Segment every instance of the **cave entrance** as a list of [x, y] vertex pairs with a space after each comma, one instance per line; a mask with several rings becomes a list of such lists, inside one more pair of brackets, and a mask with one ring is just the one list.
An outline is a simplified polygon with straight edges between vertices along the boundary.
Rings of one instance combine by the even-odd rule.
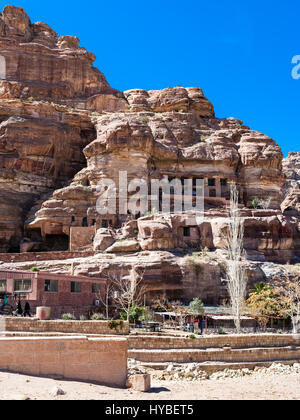
[[64, 234], [56, 234], [54, 235], [46, 235], [45, 241], [44, 244], [48, 251], [68, 251], [69, 249], [69, 236]]
[[12, 245], [11, 245], [7, 252], [8, 253], [20, 253], [20, 246], [16, 244]]

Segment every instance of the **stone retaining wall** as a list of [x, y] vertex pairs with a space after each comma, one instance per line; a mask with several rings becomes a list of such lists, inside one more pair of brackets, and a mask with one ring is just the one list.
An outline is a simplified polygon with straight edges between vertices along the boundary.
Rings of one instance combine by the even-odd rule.
[[17, 253], [13, 254], [7, 253], [0, 253], [0, 261], [8, 263], [13, 262], [28, 262], [57, 260], [68, 259], [79, 258], [83, 258], [95, 255], [95, 251], [85, 251], [81, 252], [77, 251], [70, 252], [66, 251], [59, 252], [44, 252], [22, 253]]
[[0, 338], [0, 370], [36, 376], [58, 376], [67, 379], [80, 380], [100, 383], [104, 385], [124, 387], [126, 383], [127, 373], [127, 339], [115, 337], [107, 338], [68, 337], [58, 338], [60, 337], [51, 338], [39, 337], [37, 338]]
[[300, 360], [300, 347], [290, 347], [253, 348], [239, 349], [209, 349], [205, 350], [191, 349], [163, 350], [129, 350], [128, 354], [130, 358], [138, 360], [142, 362], [151, 362], [160, 363], [164, 362], [177, 363], [185, 363], [218, 362], [254, 362], [265, 361]]
[[248, 334], [246, 335], [231, 335], [209, 336], [202, 336], [204, 337], [194, 339], [182, 337], [150, 336], [129, 336], [129, 349], [195, 349], [218, 348], [229, 346], [233, 348], [266, 347], [274, 347], [292, 345], [300, 345], [300, 335], [284, 334]]
[[[128, 334], [129, 330], [128, 322], [123, 321], [123, 327], [113, 328], [109, 321], [65, 321], [61, 320], [49, 321], [42, 321], [35, 319], [11, 317], [0, 318], [0, 331], [9, 332], [23, 332], [42, 333], [51, 332], [64, 333], [87, 334], [112, 335], [120, 334], [124, 335]], [[114, 321], [114, 323], [120, 323], [120, 321]]]

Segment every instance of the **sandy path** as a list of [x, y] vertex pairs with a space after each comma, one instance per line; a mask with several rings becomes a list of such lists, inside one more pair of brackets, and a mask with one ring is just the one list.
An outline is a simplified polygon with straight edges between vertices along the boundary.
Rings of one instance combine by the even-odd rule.
[[[153, 382], [153, 388], [151, 392], [145, 394], [126, 389], [117, 389], [91, 384], [32, 377], [16, 374], [0, 373], [0, 399], [22, 399], [26, 396], [31, 399], [44, 400], [54, 399], [63, 400], [139, 400], [195, 400], [242, 399], [292, 399], [296, 400], [300, 399], [300, 375], [278, 375], [268, 376], [246, 377], [234, 379], [230, 378], [216, 381], [210, 380], [196, 383], [184, 382]], [[51, 396], [51, 391], [57, 386], [61, 387], [66, 393], [66, 395], [54, 397]]]

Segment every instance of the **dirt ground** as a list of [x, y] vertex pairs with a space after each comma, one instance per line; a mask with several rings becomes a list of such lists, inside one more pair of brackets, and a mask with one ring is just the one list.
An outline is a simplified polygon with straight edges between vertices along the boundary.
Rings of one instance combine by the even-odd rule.
[[[0, 400], [123, 400], [232, 400], [236, 399], [249, 400], [300, 400], [300, 375], [283, 375], [244, 377], [234, 379], [230, 378], [219, 380], [209, 380], [194, 383], [186, 382], [153, 382], [151, 393], [142, 393], [126, 389], [116, 389], [92, 384], [33, 377], [18, 374], [0, 373]], [[52, 396], [51, 394], [57, 386], [64, 391], [65, 395]]]

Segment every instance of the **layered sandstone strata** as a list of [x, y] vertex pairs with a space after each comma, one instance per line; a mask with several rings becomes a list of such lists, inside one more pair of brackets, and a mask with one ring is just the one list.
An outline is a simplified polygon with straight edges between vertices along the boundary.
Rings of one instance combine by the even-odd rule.
[[300, 213], [300, 152], [296, 153], [291, 151], [288, 156], [288, 157], [283, 160], [283, 169], [287, 179], [284, 192], [284, 200], [282, 204], [282, 208], [284, 211], [289, 210], [294, 210]]
[[[226, 223], [230, 184], [234, 183], [240, 187], [241, 207], [250, 208], [255, 198], [269, 198], [269, 208], [253, 217], [253, 212], [245, 210], [247, 230], [247, 249], [252, 250], [286, 250], [288, 255], [293, 246], [293, 233], [294, 227], [285, 220], [280, 211], [281, 191], [284, 180], [282, 173], [282, 154], [278, 145], [270, 138], [260, 133], [252, 131], [240, 121], [232, 119], [218, 119], [201, 116], [196, 112], [137, 112], [108, 114], [93, 118], [98, 138], [85, 147], [84, 152], [88, 166], [75, 175], [71, 184], [63, 189], [55, 191], [50, 201], [45, 201], [32, 222], [28, 225], [29, 229], [40, 229], [43, 237], [50, 234], [53, 225], [63, 234], [70, 236], [73, 228], [85, 224], [99, 229], [110, 226], [116, 228], [127, 222], [122, 232], [114, 235], [116, 241], [126, 239], [130, 235], [139, 241], [132, 250], [144, 249], [144, 250], [209, 247], [214, 248], [223, 247], [216, 238], [219, 234], [207, 226], [212, 224], [216, 228], [217, 224], [211, 221], [217, 218]], [[116, 215], [100, 216], [96, 208], [97, 199], [108, 194], [99, 187], [104, 177], [113, 180], [118, 188], [121, 171], [126, 172], [128, 182], [139, 177], [150, 185], [152, 179], [195, 178], [204, 178], [204, 188], [207, 224], [200, 227], [194, 224], [189, 232], [189, 237], [184, 238], [187, 216], [157, 216], [140, 220], [136, 224], [125, 215], [118, 214], [118, 199]], [[98, 233], [96, 249], [104, 250], [104, 243], [109, 243], [106, 232], [101, 239]], [[112, 249], [118, 252], [126, 252], [130, 249], [123, 243], [115, 245]], [[209, 214], [212, 208], [219, 208], [217, 212]], [[176, 98], [178, 88], [174, 88], [174, 95]]]
[[99, 95], [105, 95], [113, 108], [117, 107], [121, 109], [125, 106], [126, 101], [122, 99], [123, 95], [110, 87], [103, 74], [92, 65], [96, 58], [93, 54], [80, 47], [78, 38], [73, 36], [64, 36], [58, 37], [56, 32], [43, 22], [32, 23], [22, 8], [6, 6], [0, 17], [0, 43], [1, 55], [6, 61], [6, 75], [0, 83], [0, 98], [32, 98], [40, 100], [47, 98], [67, 103], [77, 101], [83, 101], [83, 107], [87, 104], [88, 108], [101, 107], [101, 100], [97, 99]]
[[0, 206], [1, 234], [0, 251], [16, 250], [22, 237], [25, 216], [35, 203], [48, 196], [56, 189], [66, 184], [85, 164], [85, 160], [82, 150], [93, 138], [95, 134], [94, 127], [87, 116], [83, 113], [75, 113], [65, 108], [45, 102], [32, 102], [16, 99], [12, 100], [2, 99], [0, 105], [0, 192], [1, 199]]

